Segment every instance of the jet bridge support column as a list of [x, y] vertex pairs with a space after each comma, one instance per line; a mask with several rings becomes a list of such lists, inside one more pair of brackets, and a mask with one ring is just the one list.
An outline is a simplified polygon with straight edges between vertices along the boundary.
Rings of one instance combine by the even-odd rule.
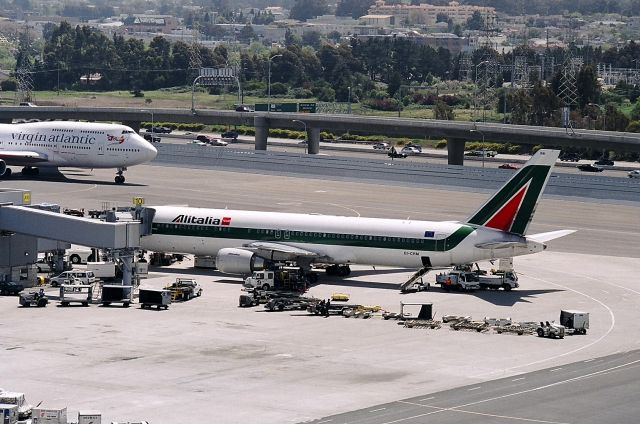
[[307, 140], [308, 154], [319, 154], [320, 136], [320, 128], [311, 127], [307, 129]]
[[134, 251], [126, 249], [120, 252], [119, 257], [122, 267], [122, 286], [131, 286], [134, 280], [133, 275], [133, 265]]
[[464, 156], [465, 140], [461, 139], [453, 138], [447, 138], [448, 162], [449, 165], [463, 165]]
[[269, 119], [265, 117], [261, 116], [254, 117], [255, 137], [255, 150], [267, 150], [267, 145], [269, 129]]

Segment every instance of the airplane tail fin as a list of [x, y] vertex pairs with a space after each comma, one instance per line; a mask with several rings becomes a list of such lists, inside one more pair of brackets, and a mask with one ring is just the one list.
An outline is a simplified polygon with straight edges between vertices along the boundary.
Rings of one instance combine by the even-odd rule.
[[551, 173], [553, 167], [559, 155], [560, 150], [541, 149], [534, 154], [528, 162], [517, 172], [488, 200], [467, 220], [468, 223], [501, 230], [521, 235], [525, 234]]

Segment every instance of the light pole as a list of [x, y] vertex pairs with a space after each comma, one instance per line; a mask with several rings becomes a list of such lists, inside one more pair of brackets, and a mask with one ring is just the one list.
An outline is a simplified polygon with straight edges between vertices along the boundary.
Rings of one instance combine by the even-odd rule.
[[284, 55], [280, 54], [277, 54], [270, 57], [269, 56], [268, 63], [268, 107], [267, 111], [269, 112], [271, 108], [270, 97], [271, 99], [271, 61], [276, 58], [278, 57], [282, 57]]
[[154, 121], [154, 114], [153, 110], [150, 110], [142, 109], [141, 112], [145, 112], [150, 113], [151, 117], [151, 138], [153, 141], [153, 137], [154, 131], [153, 133]]
[[352, 113], [351, 106], [351, 86], [348, 86], [348, 114], [350, 114]]
[[484, 145], [485, 141], [485, 137], [483, 132], [479, 130], [475, 129], [471, 129], [470, 132], [474, 133], [475, 132], [480, 133], [482, 137], [482, 151], [481, 149], [482, 155], [482, 168], [486, 167], [485, 166], [485, 147]]
[[304, 127], [305, 137], [304, 142], [305, 140], [305, 152], [307, 155], [308, 151], [308, 147], [307, 132], [307, 127], [306, 123], [300, 120], [292, 120], [292, 122], [297, 123], [301, 123]]

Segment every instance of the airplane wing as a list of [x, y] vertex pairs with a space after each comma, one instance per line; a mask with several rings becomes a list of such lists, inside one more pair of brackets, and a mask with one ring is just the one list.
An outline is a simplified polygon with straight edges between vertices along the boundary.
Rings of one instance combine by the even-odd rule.
[[48, 161], [48, 156], [45, 154], [29, 151], [12, 151], [0, 150], [0, 160], [4, 160], [7, 165], [23, 165]]
[[283, 243], [265, 242], [252, 242], [247, 244], [243, 245], [243, 249], [251, 251], [262, 257], [273, 260], [298, 260], [301, 258], [313, 259], [321, 257], [315, 252], [288, 245]]
[[525, 236], [528, 240], [532, 240], [536, 242], [542, 243], [574, 233], [577, 230], [558, 230], [554, 231], [529, 235]]

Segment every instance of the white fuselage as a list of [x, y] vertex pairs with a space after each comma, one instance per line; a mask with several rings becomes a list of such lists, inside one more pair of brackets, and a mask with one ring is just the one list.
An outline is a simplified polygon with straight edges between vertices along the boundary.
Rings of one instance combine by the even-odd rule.
[[[493, 229], [452, 222], [439, 222], [316, 215], [164, 206], [152, 208], [156, 210], [153, 222], [153, 234], [142, 238], [142, 248], [162, 252], [187, 253], [198, 255], [216, 255], [222, 248], [241, 248], [247, 244], [260, 241], [292, 246], [318, 254], [317, 262], [344, 264], [367, 264], [417, 268], [425, 266], [442, 267], [495, 258], [510, 257], [538, 252], [544, 249], [544, 244], [528, 241], [523, 237]], [[502, 247], [495, 248], [477, 247], [490, 243], [504, 243]]]
[[[158, 151], [148, 142], [129, 127], [119, 124], [58, 121], [49, 121], [23, 124], [0, 124], [0, 159], [10, 166], [62, 167], [66, 166], [84, 168], [124, 168], [154, 160]], [[29, 154], [29, 157], [21, 157], [21, 153]]]

